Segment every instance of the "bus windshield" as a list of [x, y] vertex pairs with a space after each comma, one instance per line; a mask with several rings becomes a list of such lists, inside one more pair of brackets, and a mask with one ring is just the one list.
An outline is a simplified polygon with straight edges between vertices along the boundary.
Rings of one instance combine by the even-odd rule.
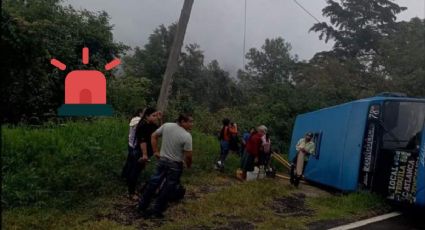
[[383, 130], [382, 141], [382, 149], [395, 149], [416, 150], [419, 148], [421, 132], [424, 126], [425, 114], [425, 102], [412, 102], [388, 101], [384, 103], [382, 122], [381, 120]]

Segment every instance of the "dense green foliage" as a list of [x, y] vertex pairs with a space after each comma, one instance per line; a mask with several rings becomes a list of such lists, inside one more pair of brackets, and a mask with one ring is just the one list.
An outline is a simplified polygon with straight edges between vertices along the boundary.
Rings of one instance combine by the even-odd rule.
[[[2, 77], [1, 92], [7, 97], [2, 95], [0, 112], [2, 116], [2, 121], [11, 122], [17, 122], [22, 120], [37, 119], [55, 115], [57, 107], [64, 102], [64, 80], [67, 73], [75, 69], [92, 69], [103, 70], [106, 63], [122, 53], [127, 47], [123, 44], [114, 42], [107, 12], [94, 13], [86, 10], [80, 11], [60, 5], [60, 0], [34, 0], [30, 1], [18, 0], [8, 0], [3, 2], [1, 18], [1, 43], [0, 47], [2, 56], [0, 64], [0, 73]], [[81, 51], [84, 46], [90, 48], [90, 63], [85, 67], [81, 61]], [[61, 72], [50, 64], [50, 58], [56, 58], [67, 65], [67, 70]], [[108, 79], [112, 77], [109, 71], [106, 75]]]
[[[60, 126], [51, 126], [47, 124], [42, 127], [15, 126], [8, 127], [3, 125], [2, 142], [2, 207], [10, 207], [34, 204], [41, 206], [45, 205], [72, 206], [74, 202], [80, 203], [91, 197], [117, 193], [118, 190], [124, 192], [124, 187], [120, 181], [120, 175], [127, 153], [127, 146], [128, 124], [126, 120], [114, 119], [98, 119], [91, 121], [68, 122]], [[194, 180], [198, 177], [212, 170], [212, 163], [218, 154], [218, 143], [214, 137], [195, 132], [193, 136], [194, 148], [194, 164], [192, 169], [186, 173], [184, 180]], [[145, 179], [152, 170], [154, 163], [152, 163], [144, 175]], [[232, 170], [237, 167], [237, 160], [231, 165]]]
[[394, 31], [396, 23], [396, 15], [401, 12], [407, 9], [406, 7], [401, 7], [390, 0], [343, 0], [341, 1], [327, 0], [328, 6], [322, 10], [324, 16], [329, 17], [331, 25], [324, 22], [315, 24], [310, 30], [320, 33], [320, 40], [324, 37], [326, 42], [330, 39], [335, 40], [333, 52], [339, 57], [349, 59], [354, 57], [359, 58], [369, 55], [373, 55], [379, 52], [379, 41], [390, 33]]
[[[396, 15], [406, 9], [388, 0], [373, 1], [355, 0], [334, 1], [328, 0], [328, 6], [323, 9], [323, 15], [330, 18], [330, 23], [317, 23], [312, 26], [311, 31], [319, 32], [319, 39], [336, 41], [332, 51], [318, 53], [309, 61], [300, 61], [291, 49], [291, 45], [281, 37], [266, 39], [262, 48], [250, 48], [246, 55], [247, 63], [234, 78], [221, 68], [216, 60], [204, 64], [203, 50], [196, 44], [189, 44], [182, 51], [173, 84], [170, 107], [166, 114], [171, 118], [181, 111], [193, 111], [197, 117], [202, 131], [213, 133], [219, 129], [221, 119], [226, 116], [240, 124], [243, 129], [263, 123], [271, 128], [276, 143], [288, 143], [293, 122], [297, 114], [356, 99], [371, 96], [383, 91], [396, 91], [405, 92], [412, 96], [424, 96], [425, 81], [424, 76], [424, 20], [416, 18], [408, 22], [395, 22]], [[54, 115], [56, 108], [63, 102], [63, 81], [66, 72], [60, 72], [49, 64], [49, 58], [56, 57], [68, 65], [70, 70], [82, 68], [101, 69], [105, 62], [125, 53], [127, 46], [113, 41], [109, 17], [105, 12], [95, 13], [77, 10], [60, 4], [60, 0], [36, 1], [5, 1], [2, 13], [2, 54], [10, 57], [2, 60], [2, 75], [5, 83], [0, 87], [9, 97], [2, 97], [2, 120], [8, 122], [27, 121], [34, 117], [44, 119]], [[120, 115], [130, 116], [135, 109], [148, 105], [155, 105], [177, 24], [167, 26], [162, 25], [155, 29], [144, 46], [136, 48], [123, 57], [122, 71], [116, 71], [116, 77], [107, 72], [108, 84], [108, 100]], [[89, 67], [83, 67], [81, 63], [81, 49], [84, 45], [89, 47], [91, 53]]]
[[[196, 129], [203, 133], [214, 134], [219, 130], [221, 118], [227, 117], [238, 123], [242, 130], [262, 123], [269, 127], [275, 147], [286, 153], [296, 115], [309, 111], [373, 95], [383, 91], [400, 91], [416, 97], [425, 97], [425, 19], [414, 18], [409, 21], [396, 22], [396, 15], [405, 9], [388, 0], [349, 0], [335, 1], [329, 0], [322, 14], [330, 19], [330, 23], [319, 23], [312, 26], [311, 31], [319, 33], [319, 39], [336, 41], [332, 51], [317, 53], [312, 59], [300, 61], [291, 49], [291, 45], [280, 37], [266, 39], [261, 48], [250, 48], [246, 55], [247, 65], [239, 70], [235, 78], [221, 68], [216, 60], [205, 64], [203, 50], [196, 43], [185, 46], [180, 56], [178, 70], [175, 76], [169, 109], [166, 114], [170, 121], [181, 111], [194, 111]], [[45, 121], [55, 116], [57, 107], [63, 103], [65, 74], [75, 69], [93, 69], [102, 70], [106, 62], [122, 55], [123, 68], [115, 72], [105, 72], [108, 84], [108, 99], [118, 114], [128, 117], [135, 109], [148, 105], [155, 105], [176, 28], [175, 24], [168, 26], [161, 25], [153, 31], [146, 44], [125, 54], [129, 47], [114, 41], [108, 13], [78, 10], [62, 5], [60, 0], [5, 0], [3, 4], [1, 17], [0, 70], [2, 81], [0, 88], [3, 95], [0, 100], [1, 122], [12, 123], [40, 120]], [[16, 206], [45, 201], [51, 198], [61, 200], [74, 199], [76, 194], [83, 193], [88, 196], [107, 192], [109, 184], [117, 177], [124, 155], [127, 132], [126, 121], [97, 120], [92, 123], [65, 123], [62, 128], [30, 129], [24, 125], [11, 128], [4, 128], [2, 154], [3, 191], [2, 202], [5, 206]], [[201, 151], [209, 154], [201, 167], [207, 168], [217, 153], [217, 147], [212, 137], [198, 134], [197, 143], [204, 146]], [[90, 65], [84, 66], [81, 62], [81, 49], [84, 45], [90, 48]], [[51, 58], [57, 58], [68, 66], [67, 70], [61, 72], [49, 64]]]
[[[212, 111], [216, 111], [225, 107], [235, 105], [240, 95], [235, 81], [229, 77], [229, 74], [220, 67], [218, 62], [214, 60], [205, 65], [203, 52], [197, 44], [190, 44], [185, 47], [180, 56], [178, 69], [174, 76], [172, 91], [172, 97], [177, 104], [177, 108], [185, 108], [184, 110], [194, 111], [194, 106], [200, 106], [205, 107]], [[163, 74], [165, 71], [169, 53], [176, 29], [176, 24], [173, 24], [168, 27], [161, 25], [150, 35], [148, 43], [142, 48], [136, 47], [133, 54], [124, 57], [124, 76], [148, 79], [151, 83], [149, 86], [150, 92], [145, 96], [149, 104], [155, 104], [160, 90]]]
[[5, 207], [12, 206], [18, 206], [35, 203], [41, 204], [49, 199], [58, 199], [69, 204], [70, 199], [83, 198], [104, 193], [111, 186], [116, 185], [120, 167], [125, 156], [127, 135], [127, 122], [116, 120], [95, 120], [97, 121], [83, 123], [77, 122], [69, 122], [59, 127], [31, 128], [25, 126], [9, 127], [3, 127], [2, 138], [2, 203]]

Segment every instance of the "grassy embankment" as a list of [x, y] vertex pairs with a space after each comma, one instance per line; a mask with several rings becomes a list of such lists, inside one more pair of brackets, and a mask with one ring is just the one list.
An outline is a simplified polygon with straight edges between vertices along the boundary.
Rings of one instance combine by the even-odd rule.
[[[293, 189], [286, 181], [271, 179], [241, 183], [234, 178], [234, 172], [238, 165], [238, 157], [234, 154], [229, 157], [224, 174], [216, 172], [212, 169], [212, 164], [218, 152], [218, 143], [214, 138], [194, 131], [194, 163], [193, 168], [184, 172], [183, 183], [187, 188], [187, 194], [184, 201], [171, 206], [166, 214], [167, 218], [161, 221], [147, 221], [137, 216], [134, 205], [125, 198], [125, 186], [119, 178], [121, 168], [126, 156], [127, 121], [115, 119], [101, 119], [88, 122], [71, 122], [58, 126], [38, 128], [31, 128], [23, 126], [2, 128], [2, 169], [3, 181], [2, 185], [3, 229], [131, 229], [159, 227], [163, 229], [232, 229], [239, 226], [245, 229], [292, 229], [319, 228], [329, 221], [355, 219], [386, 207], [382, 199], [367, 193], [357, 193], [346, 195], [335, 195], [304, 184], [300, 189]], [[146, 179], [155, 166], [152, 161], [147, 171], [143, 173], [142, 180]]]

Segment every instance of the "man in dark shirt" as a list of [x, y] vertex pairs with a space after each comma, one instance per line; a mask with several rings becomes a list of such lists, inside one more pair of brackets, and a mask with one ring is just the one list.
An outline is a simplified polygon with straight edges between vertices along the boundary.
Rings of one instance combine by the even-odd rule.
[[138, 196], [136, 194], [136, 187], [139, 175], [144, 168], [148, 160], [153, 154], [151, 142], [151, 135], [158, 127], [157, 123], [160, 115], [159, 112], [152, 108], [147, 108], [144, 113], [142, 118], [138, 124], [135, 132], [136, 144], [131, 159], [129, 169], [130, 167], [129, 173], [127, 179], [128, 190], [130, 198], [134, 200], [138, 200]]
[[148, 161], [149, 158], [153, 156], [153, 151], [151, 143], [151, 137], [152, 133], [156, 131], [159, 127], [156, 123], [152, 123], [144, 122], [137, 128], [136, 133], [137, 146], [139, 146], [142, 154], [138, 160], [142, 163]]

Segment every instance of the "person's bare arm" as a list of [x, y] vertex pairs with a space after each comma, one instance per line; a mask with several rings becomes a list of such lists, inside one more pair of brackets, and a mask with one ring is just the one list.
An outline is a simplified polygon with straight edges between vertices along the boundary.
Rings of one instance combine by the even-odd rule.
[[187, 168], [191, 168], [192, 162], [192, 151], [184, 151], [185, 161], [186, 166]]
[[296, 147], [296, 151], [299, 152], [305, 152], [305, 148], [303, 147], [301, 147], [302, 139], [300, 139], [297, 144]]
[[142, 142], [140, 145], [142, 153], [142, 157], [139, 159], [139, 163], [140, 162], [146, 161], [145, 162], [148, 160], [147, 145], [145, 142]]
[[158, 140], [160, 136], [160, 135], [154, 132], [151, 137], [151, 141], [152, 149], [154, 153], [155, 157], [159, 158], [160, 156], [158, 148]]

